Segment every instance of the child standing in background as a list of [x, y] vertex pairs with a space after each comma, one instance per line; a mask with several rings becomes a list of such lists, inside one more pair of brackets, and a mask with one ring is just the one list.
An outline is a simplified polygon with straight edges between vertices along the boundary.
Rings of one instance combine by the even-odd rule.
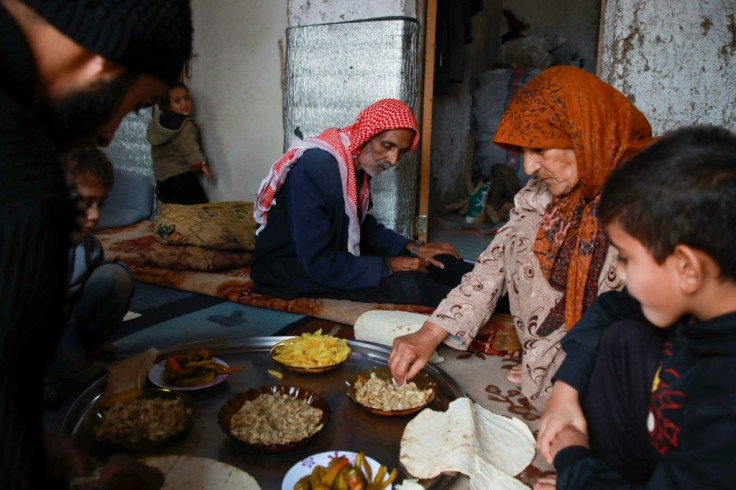
[[202, 148], [199, 130], [191, 115], [191, 100], [188, 88], [182, 83], [177, 83], [169, 89], [167, 97], [163, 98], [154, 109], [153, 117], [147, 129], [147, 138], [151, 146], [154, 173], [157, 183], [158, 200], [165, 203], [188, 204], [199, 204], [209, 202], [198, 176], [198, 171], [202, 172], [209, 182], [213, 179]]
[[101, 369], [92, 363], [102, 355], [111, 351], [112, 346], [106, 343], [122, 324], [124, 316], [129, 309], [134, 287], [134, 281], [128, 269], [120, 262], [107, 263], [101, 243], [92, 233], [99, 221], [101, 207], [114, 183], [113, 167], [104, 152], [95, 147], [85, 147], [68, 152], [64, 158], [70, 178], [74, 181], [80, 202], [84, 207], [84, 221], [80, 235], [74, 241], [69, 258], [69, 276], [66, 312], [67, 324], [61, 336], [57, 350], [45, 383], [44, 402], [50, 408], [62, 402], [65, 396], [89, 382]]
[[600, 196], [599, 217], [619, 254], [618, 271], [626, 281], [626, 290], [602, 294], [561, 342], [567, 356], [556, 375], [553, 392], [542, 417], [537, 445], [545, 458], [556, 466], [560, 476], [540, 479], [534, 489], [590, 489], [607, 488], [698, 489], [733, 488], [736, 453], [736, 250], [736, 134], [715, 126], [680, 129], [647, 148], [615, 170]]

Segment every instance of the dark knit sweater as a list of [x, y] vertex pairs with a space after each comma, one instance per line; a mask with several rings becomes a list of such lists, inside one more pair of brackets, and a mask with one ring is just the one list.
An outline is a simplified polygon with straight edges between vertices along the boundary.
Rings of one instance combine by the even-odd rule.
[[0, 489], [50, 488], [44, 480], [46, 471], [41, 441], [41, 391], [42, 377], [51, 358], [63, 325], [63, 310], [66, 293], [67, 260], [74, 214], [56, 148], [32, 105], [35, 82], [35, 73], [31, 55], [25, 39], [4, 8], [0, 7], [0, 65], [4, 74], [0, 79], [0, 208], [0, 373]]

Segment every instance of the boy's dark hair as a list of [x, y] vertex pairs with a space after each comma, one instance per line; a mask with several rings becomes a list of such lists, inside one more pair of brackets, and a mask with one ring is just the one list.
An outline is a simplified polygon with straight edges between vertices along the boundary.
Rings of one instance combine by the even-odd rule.
[[600, 220], [605, 225], [616, 223], [627, 233], [645, 246], [658, 264], [662, 264], [679, 244], [686, 245], [709, 255], [720, 266], [722, 278], [736, 280], [736, 135], [726, 129], [712, 126], [693, 126], [679, 129], [667, 135], [628, 160], [615, 170], [603, 189], [598, 210]]
[[65, 161], [69, 174], [74, 178], [81, 175], [91, 174], [97, 177], [105, 188], [108, 192], [114, 185], [114, 173], [112, 164], [106, 154], [98, 148], [94, 146], [88, 146], [71, 150], [65, 154]]
[[190, 92], [189, 87], [182, 82], [177, 82], [169, 87], [165, 94], [163, 94], [159, 100], [158, 104], [161, 109], [166, 110], [170, 109], [171, 105], [171, 101], [170, 96], [172, 90], [176, 88], [183, 88]]

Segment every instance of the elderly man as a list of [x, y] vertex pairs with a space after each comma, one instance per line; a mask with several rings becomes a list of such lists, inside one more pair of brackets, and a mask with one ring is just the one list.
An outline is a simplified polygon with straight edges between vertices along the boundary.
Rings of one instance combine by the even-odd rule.
[[[49, 479], [41, 433], [41, 382], [63, 327], [71, 231], [79, 228], [80, 213], [70, 195], [59, 157], [63, 149], [89, 142], [105, 145], [109, 142], [125, 113], [149, 105], [177, 79], [191, 51], [192, 27], [189, 1], [145, 0], [0, 0], [0, 98], [0, 294], [0, 422], [3, 428], [0, 444], [0, 488], [24, 489], [67, 487], [62, 479]], [[148, 488], [160, 486], [162, 479], [117, 457], [101, 470], [102, 481], [95, 484], [101, 488]], [[58, 467], [69, 479], [91, 470], [80, 456], [70, 465]], [[60, 440], [51, 446], [57, 454], [71, 461], [76, 454]]]
[[415, 149], [420, 138], [415, 116], [407, 105], [395, 99], [382, 99], [361, 112], [353, 125], [341, 129], [330, 128], [318, 136], [297, 143], [271, 168], [258, 193], [254, 214], [259, 225], [251, 269], [256, 291], [286, 298], [302, 296], [326, 297], [359, 301], [413, 304], [436, 306], [472, 267], [460, 259], [456, 250], [450, 244], [426, 244], [411, 241], [378, 223], [368, 212], [371, 206], [370, 180], [385, 170], [395, 167], [404, 154]]

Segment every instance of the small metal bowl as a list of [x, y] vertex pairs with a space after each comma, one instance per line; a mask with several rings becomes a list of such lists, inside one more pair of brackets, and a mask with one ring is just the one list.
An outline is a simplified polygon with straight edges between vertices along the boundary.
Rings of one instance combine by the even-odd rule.
[[350, 358], [352, 351], [349, 352], [345, 359], [339, 362], [329, 365], [312, 367], [300, 366], [284, 363], [274, 358], [275, 355], [282, 349], [291, 343], [295, 342], [298, 338], [298, 337], [287, 339], [277, 343], [271, 348], [269, 353], [272, 360], [286, 369], [290, 371], [302, 374], [318, 374], [333, 370], [346, 362]]
[[345, 384], [345, 393], [351, 400], [365, 410], [371, 413], [384, 416], [402, 416], [412, 414], [421, 410], [430, 404], [436, 397], [438, 390], [437, 384], [431, 376], [424, 371], [420, 371], [418, 375], [412, 380], [420, 390], [432, 389], [433, 393], [427, 401], [419, 406], [397, 410], [385, 410], [363, 404], [356, 398], [356, 383], [361, 379], [370, 379], [371, 373], [375, 373], [377, 378], [391, 382], [392, 376], [389, 367], [381, 366], [359, 372], [349, 377]]
[[[218, 422], [223, 431], [239, 443], [249, 448], [264, 452], [279, 452], [288, 451], [303, 446], [325, 427], [330, 417], [330, 409], [328, 403], [318, 394], [299, 387], [268, 385], [252, 389], [234, 396], [223, 405], [218, 413]], [[308, 405], [318, 408], [323, 411], [319, 423], [322, 427], [313, 434], [300, 440], [287, 443], [270, 445], [257, 443], [251, 443], [235, 436], [231, 430], [232, 417], [241, 409], [245, 402], [254, 400], [262, 394], [281, 395], [286, 394], [292, 399], [304, 400]]]
[[[93, 439], [99, 442], [123, 449], [130, 450], [137, 450], [161, 446], [170, 442], [181, 435], [194, 425], [198, 419], [200, 413], [197, 401], [192, 397], [186, 394], [167, 389], [155, 388], [148, 388], [140, 390], [135, 390], [118, 395], [108, 404], [97, 402], [85, 415], [82, 422], [84, 427]], [[112, 435], [108, 437], [96, 437], [96, 430], [102, 423], [109, 409], [118, 403], [129, 403], [138, 399], [156, 399], [158, 398], [167, 400], [178, 399], [182, 401], [186, 409], [189, 409], [189, 413], [177, 431], [155, 440], [143, 437], [140, 441], [132, 442], [123, 435]]]

